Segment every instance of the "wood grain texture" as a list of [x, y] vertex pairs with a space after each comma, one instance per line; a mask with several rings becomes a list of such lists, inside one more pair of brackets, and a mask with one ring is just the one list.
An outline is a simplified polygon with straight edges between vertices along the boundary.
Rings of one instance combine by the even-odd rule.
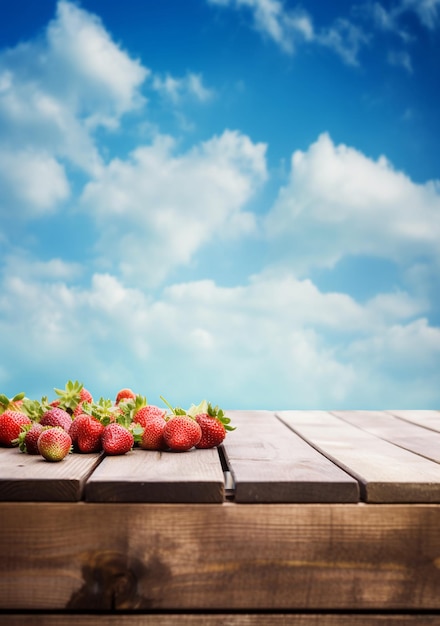
[[429, 429], [440, 432], [440, 411], [436, 410], [389, 410], [388, 412], [396, 416]]
[[223, 611], [300, 610], [440, 610], [440, 505], [387, 505], [375, 506], [359, 504], [241, 505], [230, 503], [220, 505], [53, 503], [9, 503], [0, 503], [1, 530], [0, 537], [1, 570], [0, 585], [0, 609], [141, 611], [164, 610], [218, 610]]
[[359, 481], [362, 499], [370, 503], [428, 502], [440, 502], [440, 465], [418, 455], [398, 447], [350, 424], [336, 416], [324, 411], [282, 411], [277, 414], [281, 420]]
[[433, 432], [414, 423], [408, 422], [384, 411], [358, 411], [331, 411], [332, 414], [355, 426], [384, 440], [429, 459], [440, 463], [440, 432]]
[[145, 451], [140, 449], [136, 449], [125, 455], [105, 458], [89, 479], [84, 492], [88, 501], [103, 502], [200, 502], [219, 503], [224, 501], [224, 476], [217, 449], [193, 450], [182, 453]]
[[82, 498], [84, 485], [88, 477], [101, 460], [101, 454], [71, 454], [61, 461], [56, 463], [51, 463], [45, 460], [39, 455], [30, 455], [23, 453], [17, 448], [0, 448], [0, 500], [19, 501], [77, 501]]
[[305, 442], [277, 419], [273, 413], [266, 411], [232, 411], [228, 413], [237, 429], [229, 433], [223, 445], [225, 456], [235, 482], [235, 501], [243, 503], [268, 502], [357, 502], [359, 498], [359, 489], [356, 481]]
[[109, 626], [440, 626], [440, 616], [427, 614], [418, 615], [390, 614], [385, 615], [352, 613], [346, 614], [330, 614], [322, 613], [316, 614], [259, 613], [250, 614], [241, 612], [237, 614], [225, 613], [196, 613], [192, 614], [182, 613], [162, 613], [129, 615], [123, 614], [61, 615], [46, 614], [30, 615], [26, 614], [16, 615], [0, 615], [2, 626], [96, 626], [102, 624]]

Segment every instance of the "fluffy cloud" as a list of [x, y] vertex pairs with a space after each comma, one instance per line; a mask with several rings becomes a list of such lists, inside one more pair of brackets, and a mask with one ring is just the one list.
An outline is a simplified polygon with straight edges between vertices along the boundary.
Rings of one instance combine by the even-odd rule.
[[[19, 379], [29, 395], [52, 391], [38, 389], [38, 377], [61, 386], [66, 378], [76, 377], [97, 386], [92, 392], [112, 396], [121, 385], [128, 384], [148, 395], [150, 402], [158, 402], [160, 392], [172, 401], [188, 405], [204, 396], [223, 405], [226, 397], [230, 408], [346, 408], [361, 404], [365, 407], [378, 408], [375, 398], [388, 399], [400, 407], [423, 406], [435, 401], [430, 373], [438, 369], [440, 357], [440, 333], [422, 318], [412, 316], [422, 308], [405, 294], [386, 294], [387, 304], [372, 301], [361, 306], [345, 294], [320, 292], [310, 281], [268, 272], [253, 276], [249, 282], [233, 287], [221, 287], [211, 280], [170, 285], [155, 299], [136, 288], [129, 288], [110, 274], [94, 274], [90, 285], [80, 288], [71, 284], [71, 268], [40, 266], [41, 275], [34, 269], [14, 274], [12, 263], [3, 281], [0, 297], [0, 329], [3, 340], [2, 349], [9, 355], [7, 372], [0, 373], [0, 381], [3, 385]], [[395, 377], [395, 370], [409, 383], [402, 387]], [[399, 304], [406, 300], [407, 310], [403, 313]], [[15, 340], [18, 331], [22, 339], [18, 344]], [[44, 336], [44, 352], [40, 348]]]
[[296, 151], [292, 157], [290, 178], [288, 184], [282, 188], [266, 223], [269, 236], [289, 243], [292, 262], [303, 271], [313, 266], [332, 266], [345, 255], [372, 255], [390, 259], [405, 267], [423, 258], [429, 258], [437, 263], [439, 259], [440, 219], [440, 187], [438, 181], [430, 181], [425, 184], [416, 184], [401, 172], [395, 170], [384, 156], [374, 161], [355, 149], [344, 145], [335, 146], [328, 134], [323, 134], [306, 152]]
[[[64, 171], [65, 160], [87, 173], [96, 173], [103, 164], [91, 131], [98, 126], [115, 127], [123, 114], [143, 104], [143, 99], [139, 90], [149, 71], [115, 44], [98, 19], [72, 3], [62, 0], [57, 4], [57, 13], [40, 39], [18, 45], [0, 53], [0, 131], [2, 139], [2, 154], [0, 165], [0, 177], [7, 181], [7, 191], [2, 191], [2, 202], [14, 197], [25, 203], [27, 211], [36, 213], [51, 209], [67, 195], [67, 184]], [[10, 177], [11, 164], [18, 160], [23, 165]], [[40, 190], [34, 183], [40, 178]]]
[[157, 284], [175, 267], [189, 262], [200, 247], [210, 244], [215, 237], [238, 236], [253, 230], [255, 221], [254, 215], [243, 208], [266, 177], [265, 144], [253, 144], [248, 137], [234, 131], [225, 131], [222, 135], [213, 138], [180, 155], [174, 153], [174, 143], [170, 137], [158, 136], [153, 144], [137, 148], [126, 162], [115, 158], [85, 189], [82, 199], [82, 206], [97, 223], [99, 234], [98, 248], [104, 263], [110, 249], [119, 266], [118, 270], [129, 281], [137, 280], [142, 284]]
[[[43, 79], [49, 90], [55, 93], [75, 110], [80, 117], [84, 117], [89, 125], [104, 123], [116, 123], [122, 114], [144, 103], [138, 89], [150, 72], [137, 60], [131, 59], [111, 38], [97, 17], [64, 0], [58, 2], [56, 18], [49, 24], [47, 31], [47, 55], [41, 70]], [[68, 73], [69, 81], [59, 79]]]
[[68, 197], [70, 192], [69, 185], [63, 166], [52, 157], [44, 152], [39, 152], [32, 150], [0, 150], [0, 215], [5, 218], [10, 217], [16, 217], [17, 209], [21, 213], [33, 216], [38, 216], [52, 212], [57, 205]]

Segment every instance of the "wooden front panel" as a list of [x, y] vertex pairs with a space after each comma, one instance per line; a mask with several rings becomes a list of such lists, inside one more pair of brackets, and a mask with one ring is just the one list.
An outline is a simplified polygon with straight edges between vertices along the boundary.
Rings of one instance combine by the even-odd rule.
[[193, 504], [0, 503], [0, 553], [2, 557], [0, 585], [0, 609], [109, 610], [227, 610], [372, 610], [440, 610], [440, 507], [433, 505], [407, 505], [321, 504], [283, 505]]
[[309, 613], [305, 614], [271, 613], [252, 614], [240, 612], [236, 614], [230, 613], [161, 613], [128, 615], [124, 614], [115, 615], [105, 614], [100, 616], [96, 614], [88, 615], [79, 614], [73, 615], [59, 615], [47, 614], [29, 615], [25, 614], [15, 615], [2, 615], [2, 626], [96, 626], [100, 624], [107, 626], [440, 626], [440, 616], [425, 613], [421, 615], [363, 614], [355, 613], [341, 614]]

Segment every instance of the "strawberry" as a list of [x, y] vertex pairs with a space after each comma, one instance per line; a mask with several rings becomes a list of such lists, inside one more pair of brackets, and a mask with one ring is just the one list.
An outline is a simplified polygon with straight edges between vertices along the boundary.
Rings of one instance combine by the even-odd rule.
[[133, 422], [139, 424], [145, 428], [147, 422], [153, 418], [157, 418], [158, 417], [164, 419], [166, 414], [166, 410], [160, 408], [154, 405], [146, 405], [137, 410], [133, 417]]
[[119, 404], [119, 402], [132, 399], [134, 400], [136, 397], [136, 395], [131, 389], [127, 388], [123, 388], [117, 393], [116, 397], [115, 404]]
[[72, 419], [69, 413], [63, 409], [59, 407], [54, 407], [44, 413], [39, 422], [44, 426], [51, 426], [53, 427], [58, 426], [63, 428], [67, 433], [70, 428], [72, 423]]
[[85, 428], [87, 424], [90, 417], [89, 415], [82, 413], [84, 414], [77, 415], [72, 421], [72, 423], [68, 432], [72, 440], [73, 449], [79, 452], [78, 443], [78, 435], [81, 429]]
[[69, 435], [62, 427], [57, 426], [43, 430], [38, 439], [37, 444], [39, 452], [46, 460], [54, 462], [61, 461], [71, 451], [72, 441]]
[[158, 451], [167, 449], [163, 434], [165, 427], [167, 423], [163, 415], [156, 415], [149, 418], [146, 422], [139, 444], [142, 449], [149, 450], [156, 450]]
[[191, 417], [187, 415], [178, 414], [171, 417], [166, 423], [163, 433], [163, 437], [166, 444], [172, 451], [185, 451], [189, 450], [198, 444], [202, 435], [201, 429], [198, 423]]
[[21, 411], [24, 397], [25, 399], [25, 394], [26, 393], [22, 392], [17, 394], [12, 398], [8, 398], [5, 394], [0, 394], [0, 414], [7, 410], [17, 411]]
[[[97, 452], [102, 450], [102, 436], [104, 429], [104, 425], [94, 417], [83, 414], [75, 419], [73, 423], [77, 420], [81, 420], [79, 424], [75, 427], [73, 434], [76, 441], [76, 447], [80, 452], [85, 453]], [[83, 419], [83, 415], [87, 418], [88, 419]]]
[[134, 444], [134, 438], [132, 433], [126, 428], [120, 424], [114, 422], [105, 426], [102, 436], [102, 445], [104, 452], [108, 455], [121, 455], [125, 454], [131, 450]]
[[195, 421], [200, 425], [202, 432], [202, 438], [196, 446], [198, 448], [212, 448], [220, 445], [225, 438], [227, 432], [236, 429], [230, 425], [230, 418], [225, 416], [223, 410], [208, 404], [207, 408], [207, 412], [195, 414]]
[[11, 447], [15, 445], [23, 426], [32, 424], [30, 418], [25, 414], [15, 410], [8, 409], [0, 414], [0, 444], [6, 446]]
[[31, 424], [22, 426], [22, 431], [18, 437], [16, 441], [21, 451], [32, 455], [39, 454], [38, 445], [37, 446], [38, 439], [41, 433], [45, 427], [36, 421]]

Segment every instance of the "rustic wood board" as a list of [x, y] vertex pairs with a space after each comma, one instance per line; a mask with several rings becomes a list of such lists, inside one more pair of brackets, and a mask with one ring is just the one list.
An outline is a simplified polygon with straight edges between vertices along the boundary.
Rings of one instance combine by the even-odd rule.
[[419, 425], [431, 430], [440, 431], [440, 411], [434, 410], [390, 410], [386, 412]]
[[325, 411], [282, 411], [276, 414], [283, 421], [318, 449], [359, 481], [361, 489], [361, 496], [366, 502], [383, 503], [414, 502], [440, 502], [440, 465], [394, 445], [360, 429]]
[[0, 448], [0, 500], [21, 501], [77, 501], [82, 498], [84, 485], [88, 477], [101, 460], [101, 454], [70, 454], [60, 462], [52, 463], [45, 460], [39, 455], [31, 455], [23, 453], [16, 448]]
[[224, 454], [235, 482], [235, 502], [247, 503], [264, 502], [357, 502], [359, 498], [359, 490], [357, 482], [285, 426], [270, 411], [232, 411], [228, 413], [237, 429], [228, 434], [223, 444]]
[[440, 611], [440, 505], [292, 504], [204, 504], [18, 503], [0, 503], [1, 532], [0, 537], [0, 608], [4, 610], [65, 611], [119, 611], [123, 612], [183, 611], [298, 611]]
[[85, 488], [86, 501], [103, 502], [201, 502], [219, 503], [224, 501], [224, 477], [220, 459], [217, 449], [199, 450], [193, 449], [184, 453], [168, 452], [158, 452], [135, 449], [125, 455], [106, 457], [89, 479]]
[[437, 462], [440, 463], [440, 432], [435, 432], [403, 420], [388, 413], [381, 411], [357, 411], [331, 411], [332, 414], [363, 430], [412, 452]]
[[440, 626], [440, 616], [433, 614], [412, 615], [398, 614], [385, 614], [339, 613], [335, 614], [323, 613], [308, 614], [290, 613], [206, 613], [168, 613], [138, 614], [102, 614], [96, 613], [88, 615], [80, 614], [52, 614], [48, 613], [35, 615], [23, 614], [14, 615], [2, 614], [2, 626], [98, 626], [102, 624], [106, 626]]

